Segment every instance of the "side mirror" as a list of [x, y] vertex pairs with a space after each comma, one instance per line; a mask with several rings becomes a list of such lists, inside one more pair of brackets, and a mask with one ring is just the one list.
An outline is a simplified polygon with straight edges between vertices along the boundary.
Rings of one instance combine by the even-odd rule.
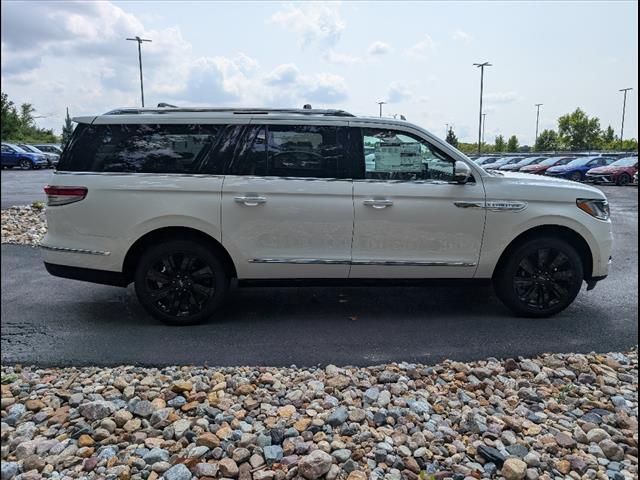
[[454, 181], [459, 184], [466, 184], [470, 179], [472, 175], [472, 171], [470, 167], [464, 162], [460, 161], [456, 161], [454, 167]]

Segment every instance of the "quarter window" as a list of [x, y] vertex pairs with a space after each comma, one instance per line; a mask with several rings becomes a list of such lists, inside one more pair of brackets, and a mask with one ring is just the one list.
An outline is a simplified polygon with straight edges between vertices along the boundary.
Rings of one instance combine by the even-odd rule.
[[454, 180], [454, 161], [424, 140], [406, 132], [383, 129], [367, 129], [362, 129], [364, 162], [365, 162], [365, 179], [408, 181], [438, 181], [449, 182]]
[[72, 142], [60, 162], [59, 170], [102, 172], [178, 173], [195, 173], [200, 171], [221, 128], [215, 125], [188, 125], [119, 124], [115, 125], [93, 125], [85, 127], [75, 134]]

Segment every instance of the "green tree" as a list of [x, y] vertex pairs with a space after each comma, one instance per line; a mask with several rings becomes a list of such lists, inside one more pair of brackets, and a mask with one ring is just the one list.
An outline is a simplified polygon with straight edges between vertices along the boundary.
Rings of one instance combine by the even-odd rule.
[[496, 152], [501, 152], [505, 151], [506, 144], [503, 136], [498, 134], [495, 138], [495, 140], [494, 145], [495, 143], [494, 150]]
[[446, 140], [446, 142], [455, 147], [457, 147], [459, 143], [457, 137], [454, 132], [452, 128], [450, 127], [447, 133]]
[[0, 125], [2, 142], [15, 137], [18, 133], [20, 125], [20, 121], [14, 103], [8, 99], [8, 95], [2, 91], [0, 94], [0, 108], [1, 112]]
[[36, 109], [29, 103], [23, 103], [18, 110], [13, 102], [9, 100], [8, 96], [5, 92], [1, 92], [1, 132], [2, 141], [13, 142], [36, 143], [53, 143], [58, 141], [52, 130], [39, 128], [36, 124], [34, 114]]
[[616, 140], [616, 136], [614, 131], [610, 124], [605, 131], [603, 131], [601, 135], [601, 140], [604, 145], [608, 145], [613, 144]]
[[68, 108], [66, 110], [66, 116], [64, 124], [62, 128], [62, 132], [61, 141], [63, 146], [66, 145], [69, 140], [70, 139], [74, 129], [72, 120], [71, 119]]
[[574, 112], [561, 116], [558, 120], [558, 133], [562, 144], [571, 150], [587, 150], [600, 147], [600, 120], [596, 117], [591, 118], [582, 110], [578, 107]]
[[507, 143], [507, 151], [510, 152], [516, 152], [518, 151], [519, 143], [517, 137], [513, 134], [509, 139]]
[[554, 130], [546, 129], [540, 133], [536, 141], [535, 146], [535, 151], [554, 151], [559, 148], [558, 135]]

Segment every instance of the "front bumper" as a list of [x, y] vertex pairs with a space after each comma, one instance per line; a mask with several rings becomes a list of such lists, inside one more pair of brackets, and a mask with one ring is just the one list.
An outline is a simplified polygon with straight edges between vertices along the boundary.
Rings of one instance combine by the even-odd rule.
[[612, 174], [587, 174], [585, 178], [586, 181], [590, 183], [614, 183], [615, 181]]

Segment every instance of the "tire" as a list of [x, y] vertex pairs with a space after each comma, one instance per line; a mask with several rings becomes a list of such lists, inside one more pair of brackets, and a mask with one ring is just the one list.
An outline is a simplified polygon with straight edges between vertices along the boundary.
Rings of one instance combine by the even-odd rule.
[[19, 162], [19, 167], [23, 170], [30, 170], [35, 168], [34, 163], [27, 159], [21, 159]]
[[583, 176], [581, 172], [576, 171], [570, 175], [570, 180], [577, 182], [581, 182], [583, 178]]
[[584, 273], [582, 261], [576, 250], [567, 241], [547, 236], [542, 236], [525, 241], [515, 247], [501, 263], [494, 276], [493, 282], [496, 294], [501, 301], [518, 316], [537, 318], [549, 317], [562, 311], [571, 304], [581, 289]]
[[169, 240], [148, 249], [141, 257], [136, 268], [134, 280], [136, 293], [140, 302], [148, 313], [164, 323], [171, 325], [191, 325], [203, 322], [211, 318], [226, 296], [229, 285], [229, 279], [222, 264], [211, 248], [199, 242], [190, 240]]
[[626, 173], [622, 173], [618, 178], [616, 182], [616, 185], [621, 186], [625, 186], [631, 183], [631, 179], [630, 175]]

